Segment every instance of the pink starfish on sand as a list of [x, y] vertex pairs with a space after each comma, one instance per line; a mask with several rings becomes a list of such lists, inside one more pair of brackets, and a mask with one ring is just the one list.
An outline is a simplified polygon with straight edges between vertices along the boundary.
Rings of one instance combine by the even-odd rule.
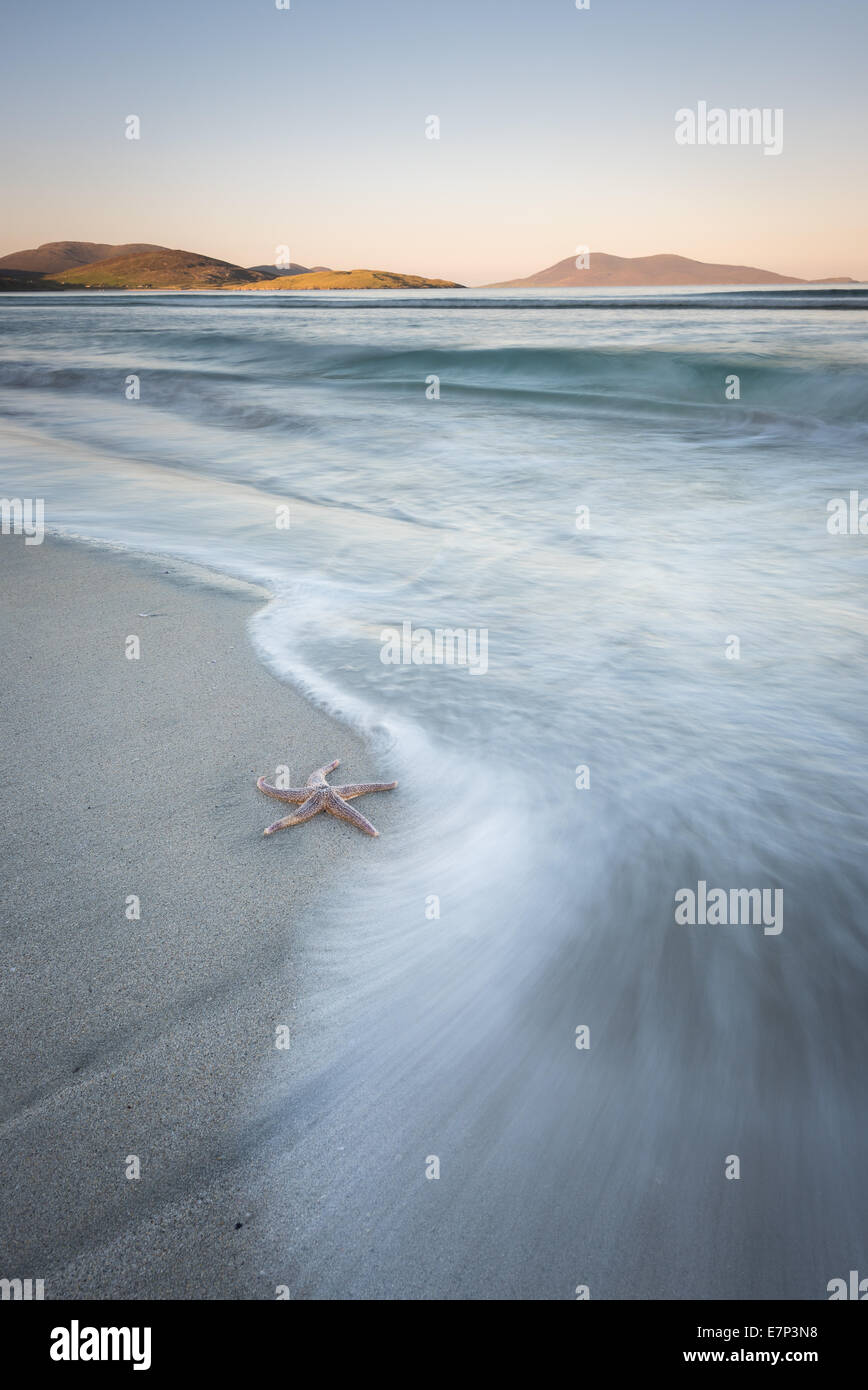
[[326, 776], [340, 764], [338, 759], [328, 765], [313, 772], [308, 779], [306, 786], [299, 788], [278, 789], [261, 777], [257, 781], [258, 788], [266, 794], [281, 801], [299, 805], [298, 811], [274, 823], [265, 829], [264, 834], [270, 835], [281, 829], [297, 825], [324, 811], [355, 826], [365, 833], [376, 837], [379, 833], [367, 819], [346, 803], [353, 798], [369, 793], [394, 789], [398, 783], [380, 784], [356, 784], [334, 787], [327, 783]]

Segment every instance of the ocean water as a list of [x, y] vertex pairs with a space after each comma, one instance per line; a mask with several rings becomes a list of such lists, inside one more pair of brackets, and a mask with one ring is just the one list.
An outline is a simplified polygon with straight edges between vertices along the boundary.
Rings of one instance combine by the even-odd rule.
[[[274, 597], [250, 625], [260, 659], [371, 738], [371, 777], [401, 780], [402, 824], [378, 842], [363, 896], [339, 890], [306, 949], [327, 984], [307, 1006], [316, 1083], [282, 1099], [293, 1263], [302, 1295], [569, 1297], [584, 1283], [595, 1297], [826, 1297], [827, 1280], [868, 1268], [866, 1085], [868, 535], [830, 533], [828, 503], [868, 492], [867, 310], [811, 309], [780, 293], [741, 297], [726, 314], [702, 298], [662, 309], [572, 304], [560, 311], [483, 299], [472, 308], [391, 300], [388, 312], [368, 301], [293, 303], [269, 296], [9, 296], [0, 301], [0, 494], [43, 498], [50, 529], [194, 561], [265, 585]], [[674, 895], [698, 886], [782, 890], [782, 926], [678, 924]], [[382, 661], [385, 630], [484, 632], [487, 667]], [[423, 1178], [428, 1157], [440, 1158], [440, 1179]], [[318, 1183], [325, 1191], [314, 1216], [306, 1197]], [[738, 1181], [723, 1176], [730, 1155], [741, 1160]], [[124, 396], [134, 373], [141, 399]]]

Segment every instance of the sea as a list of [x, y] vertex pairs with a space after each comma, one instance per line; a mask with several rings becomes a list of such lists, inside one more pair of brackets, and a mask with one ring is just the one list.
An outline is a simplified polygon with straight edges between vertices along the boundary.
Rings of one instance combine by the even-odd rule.
[[[302, 1297], [826, 1298], [827, 1281], [868, 1269], [868, 989], [868, 290], [825, 288], [346, 294], [21, 294], [0, 296], [0, 495], [43, 499], [49, 531], [184, 561], [263, 586], [272, 595], [248, 627], [259, 660], [369, 740], [371, 779], [400, 781], [401, 823], [373, 845], [369, 875], [324, 893], [308, 949], [318, 984], [308, 1017], [318, 1039], [280, 1106], [294, 1191], [293, 1255]], [[356, 803], [375, 822], [384, 798]]]

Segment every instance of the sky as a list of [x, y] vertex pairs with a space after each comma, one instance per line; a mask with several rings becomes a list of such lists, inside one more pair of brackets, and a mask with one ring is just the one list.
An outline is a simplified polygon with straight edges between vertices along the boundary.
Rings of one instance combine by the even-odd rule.
[[[585, 247], [622, 256], [675, 253], [707, 261], [747, 264], [807, 278], [842, 275], [868, 280], [868, 182], [866, 178], [868, 7], [859, 0], [596, 0], [580, 11], [573, 0], [293, 0], [285, 11], [272, 0], [4, 1], [0, 110], [2, 120], [0, 256], [47, 241], [156, 242], [247, 265], [273, 262], [281, 245], [301, 264], [386, 269], [479, 284], [531, 274]], [[678, 145], [675, 112], [702, 101], [714, 106], [782, 109], [783, 149], [776, 157], [753, 145]], [[127, 116], [140, 117], [141, 139], [125, 138]], [[440, 139], [426, 138], [429, 116], [439, 117]]]

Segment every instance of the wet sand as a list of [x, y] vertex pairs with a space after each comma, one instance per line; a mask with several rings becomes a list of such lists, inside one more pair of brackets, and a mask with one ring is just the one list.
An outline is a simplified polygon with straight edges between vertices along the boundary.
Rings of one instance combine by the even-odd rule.
[[[280, 807], [255, 789], [255, 777], [287, 764], [295, 781], [340, 756], [339, 780], [369, 780], [382, 773], [359, 740], [261, 667], [245, 633], [245, 621], [266, 600], [263, 592], [161, 561], [49, 538], [39, 547], [12, 536], [0, 539], [4, 747], [0, 905], [3, 939], [0, 999], [5, 1035], [0, 1124], [0, 1246], [4, 1276], [45, 1278], [47, 1297], [272, 1298], [284, 1271], [264, 1267], [261, 1253], [268, 1212], [250, 1205], [265, 1130], [273, 1131], [294, 1062], [293, 1051], [276, 1047], [276, 1025], [296, 1026], [298, 949], [318, 893], [338, 884], [384, 844], [326, 816], [266, 840], [261, 834]], [[383, 796], [365, 801], [376, 824], [384, 831], [399, 811]], [[130, 634], [142, 641], [138, 661], [124, 655]]]

